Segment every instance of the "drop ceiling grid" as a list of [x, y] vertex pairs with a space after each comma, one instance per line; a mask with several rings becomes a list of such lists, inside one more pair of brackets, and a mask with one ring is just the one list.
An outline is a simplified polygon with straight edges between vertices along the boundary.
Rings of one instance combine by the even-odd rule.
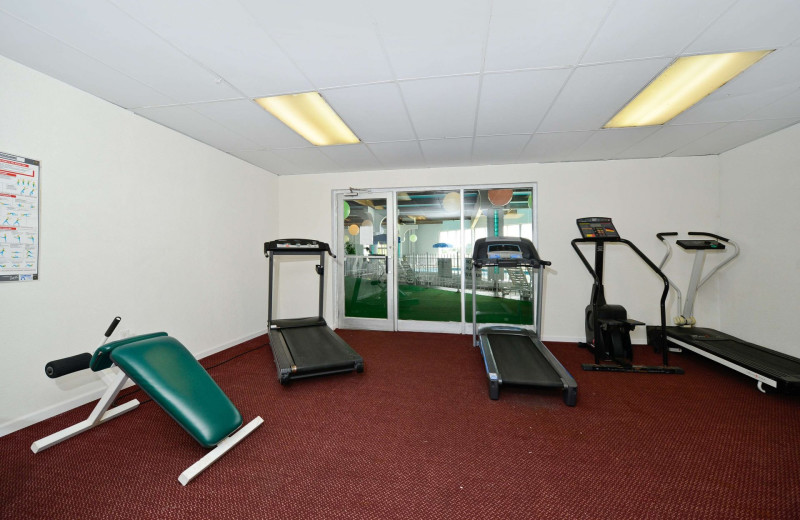
[[[335, 3], [266, 3], [256, 0], [141, 2], [134, 0], [51, 1], [47, 10], [31, 0], [0, 0], [0, 53], [261, 167], [286, 174], [445, 166], [449, 165], [622, 158], [630, 156], [717, 153], [800, 120], [800, 1], [709, 0], [699, 3], [689, 0], [578, 0], [556, 3], [545, 0], [410, 0], [398, 3], [345, 0]], [[647, 130], [613, 133], [600, 127], [677, 55], [755, 47], [779, 49], [747, 72], [665, 126]], [[314, 148], [252, 103], [254, 97], [318, 89], [364, 143], [325, 150]], [[33, 28], [37, 37], [32, 45], [23, 43]]]

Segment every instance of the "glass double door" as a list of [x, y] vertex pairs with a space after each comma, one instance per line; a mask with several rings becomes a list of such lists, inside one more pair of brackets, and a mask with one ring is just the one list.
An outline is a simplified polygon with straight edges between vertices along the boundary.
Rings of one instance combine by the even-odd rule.
[[[471, 255], [473, 242], [480, 237], [506, 235], [533, 238], [533, 187], [514, 188], [463, 188], [405, 191], [399, 190], [336, 195], [339, 254], [342, 261], [338, 263], [337, 288], [340, 327], [379, 330], [407, 330], [458, 333], [469, 332], [472, 321]], [[531, 291], [526, 287], [531, 279], [528, 273], [483, 269], [477, 276], [478, 301], [482, 310], [478, 322], [530, 324]]]
[[395, 228], [394, 207], [391, 193], [372, 193], [361, 195], [337, 196], [340, 248], [337, 254], [342, 260], [337, 278], [338, 294], [339, 323], [341, 327], [380, 330], [394, 330], [394, 301], [395, 283], [394, 258], [396, 249], [394, 245]]

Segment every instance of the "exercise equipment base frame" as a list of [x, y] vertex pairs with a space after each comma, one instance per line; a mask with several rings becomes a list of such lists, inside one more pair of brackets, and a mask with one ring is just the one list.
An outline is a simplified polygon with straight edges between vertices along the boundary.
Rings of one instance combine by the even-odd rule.
[[[38, 453], [82, 433], [138, 407], [140, 402], [135, 399], [109, 410], [110, 406], [129, 379], [127, 375], [120, 371], [109, 384], [107, 389], [87, 419], [32, 443], [31, 447], [32, 453]], [[265, 421], [258, 416], [221, 441], [211, 451], [180, 474], [178, 480], [184, 486], [245, 438]]]
[[[542, 318], [543, 270], [551, 262], [541, 260], [532, 241], [519, 237], [498, 237], [479, 238], [473, 246], [472, 265], [472, 290], [473, 346], [480, 347], [487, 375], [490, 399], [499, 400], [500, 385], [505, 384], [545, 388], [562, 389], [564, 403], [569, 406], [575, 406], [577, 399], [577, 383], [571, 375], [539, 339]], [[484, 267], [509, 268], [529, 268], [531, 273], [531, 284], [536, 284], [536, 303], [532, 308], [533, 314], [532, 319], [537, 330], [505, 325], [485, 326], [478, 330], [477, 315], [476, 272]], [[502, 339], [492, 345], [492, 335]], [[530, 292], [533, 298], [533, 285]]]
[[[478, 332], [479, 344], [484, 360], [488, 380], [489, 394], [490, 399], [499, 400], [500, 385], [504, 384], [545, 388], [561, 389], [564, 403], [568, 406], [575, 406], [577, 402], [577, 382], [546, 346], [540, 341], [533, 331], [523, 328], [504, 326], [489, 326], [481, 328]], [[521, 337], [518, 347], [521, 351], [526, 349], [538, 360], [536, 364], [538, 369], [546, 371], [550, 368], [551, 374], [546, 378], [538, 379], [530, 378], [518, 381], [504, 381], [491, 344], [490, 335], [499, 335], [507, 337]]]
[[[761, 366], [761, 368], [748, 364], [746, 360], [738, 359], [735, 353], [725, 352], [723, 348], [715, 347], [715, 343], [724, 341], [731, 342], [746, 348], [751, 353], [766, 359], [770, 362], [786, 365], [790, 364], [796, 366], [800, 363], [799, 359], [738, 338], [713, 329], [702, 327], [667, 327], [666, 334], [667, 341], [675, 347], [688, 350], [756, 380], [759, 391], [767, 393], [763, 386], [768, 386], [770, 391], [775, 391], [789, 395], [800, 395], [800, 372], [793, 374], [785, 372], [778, 374], [779, 369]], [[695, 334], [686, 333], [690, 331]]]
[[[271, 348], [280, 384], [285, 385], [295, 379], [299, 379], [350, 372], [362, 373], [364, 369], [364, 359], [329, 327], [323, 317], [325, 257], [326, 253], [335, 258], [328, 243], [310, 239], [293, 238], [269, 241], [264, 244], [264, 253], [269, 265], [268, 328]], [[310, 317], [281, 319], [273, 319], [273, 301], [275, 270], [274, 262], [275, 256], [318, 256], [319, 262], [315, 267], [315, 272], [319, 276], [318, 315]], [[311, 331], [317, 331], [316, 337], [310, 337]], [[306, 330], [305, 338], [301, 337]]]

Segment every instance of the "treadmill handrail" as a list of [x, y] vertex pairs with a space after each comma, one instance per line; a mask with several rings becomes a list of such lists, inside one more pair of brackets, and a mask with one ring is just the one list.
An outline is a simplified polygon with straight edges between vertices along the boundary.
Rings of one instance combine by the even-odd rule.
[[[691, 231], [686, 234], [693, 236], [707, 236], [719, 240], [728, 244], [733, 248], [732, 253], [715, 266], [704, 276], [700, 280], [697, 285], [696, 290], [698, 290], [715, 274], [722, 268], [736, 258], [740, 253], [740, 248], [736, 242], [728, 238], [709, 232], [701, 232]], [[671, 235], [674, 233], [660, 233], [656, 235], [669, 247], [669, 243], [663, 239], [661, 235]], [[660, 267], [663, 267], [669, 258], [669, 254], [663, 259]], [[677, 290], [676, 284], [672, 284], [674, 288]]]
[[[665, 266], [667, 262], [671, 257], [673, 252], [671, 243], [664, 237], [673, 236], [678, 236], [679, 232], [662, 232], [656, 234], [657, 238], [663, 243], [667, 250], [664, 256], [658, 266], [660, 270]], [[679, 313], [682, 308], [682, 293], [679, 287], [672, 280], [668, 278], [669, 284], [676, 293], [677, 299], [677, 306]]]
[[687, 234], [691, 236], [708, 236], [724, 242], [729, 243], [730, 241], [729, 239], [713, 233], [705, 232], [701, 232], [691, 231], [687, 233]]

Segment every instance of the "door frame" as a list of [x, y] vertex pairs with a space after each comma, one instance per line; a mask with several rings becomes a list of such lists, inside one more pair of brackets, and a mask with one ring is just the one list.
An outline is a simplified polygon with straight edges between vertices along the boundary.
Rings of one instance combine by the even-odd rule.
[[[396, 290], [395, 275], [396, 231], [396, 208], [394, 203], [395, 191], [374, 189], [376, 190], [349, 190], [336, 192], [333, 197], [334, 209], [334, 252], [337, 256], [333, 273], [334, 279], [334, 302], [336, 310], [336, 323], [337, 327], [371, 330], [394, 331], [396, 327], [395, 294]], [[386, 264], [386, 288], [387, 318], [369, 318], [349, 317], [345, 316], [345, 306], [341, 300], [345, 293], [343, 272], [345, 261], [344, 238], [340, 223], [343, 209], [340, 203], [348, 200], [371, 199], [381, 199], [386, 198], [386, 229], [387, 245]]]
[[[343, 327], [344, 306], [340, 304], [340, 298], [344, 293], [342, 271], [344, 267], [344, 256], [339, 256], [344, 247], [344, 238], [339, 221], [342, 209], [338, 205], [338, 196], [345, 200], [346, 196], [351, 195], [363, 198], [387, 196], [387, 250], [392, 252], [389, 268], [391, 276], [387, 276], [387, 294], [391, 301], [387, 303], [390, 312], [385, 324], [391, 324], [391, 328], [374, 328], [377, 320], [365, 318], [347, 318], [347, 320], [369, 320], [356, 328], [368, 330], [378, 330], [472, 334], [472, 322], [470, 312], [465, 311], [466, 269], [462, 269], [461, 282], [461, 322], [446, 322], [398, 320], [397, 313], [397, 286], [395, 276], [397, 269], [396, 239], [397, 211], [396, 199], [398, 192], [409, 192], [458, 190], [461, 195], [460, 223], [461, 237], [459, 252], [462, 258], [466, 258], [466, 245], [463, 238], [465, 229], [463, 195], [464, 191], [509, 188], [530, 188], [532, 195], [531, 215], [532, 225], [532, 236], [527, 238], [531, 239], [538, 251], [538, 183], [533, 181], [499, 183], [432, 186], [336, 189], [331, 191], [332, 225], [332, 234], [336, 258], [333, 262], [333, 274], [332, 293], [334, 309], [334, 328]], [[389, 223], [390, 219], [393, 238], [389, 239]], [[356, 323], [346, 321], [348, 325]], [[391, 211], [392, 219], [388, 218]]]

